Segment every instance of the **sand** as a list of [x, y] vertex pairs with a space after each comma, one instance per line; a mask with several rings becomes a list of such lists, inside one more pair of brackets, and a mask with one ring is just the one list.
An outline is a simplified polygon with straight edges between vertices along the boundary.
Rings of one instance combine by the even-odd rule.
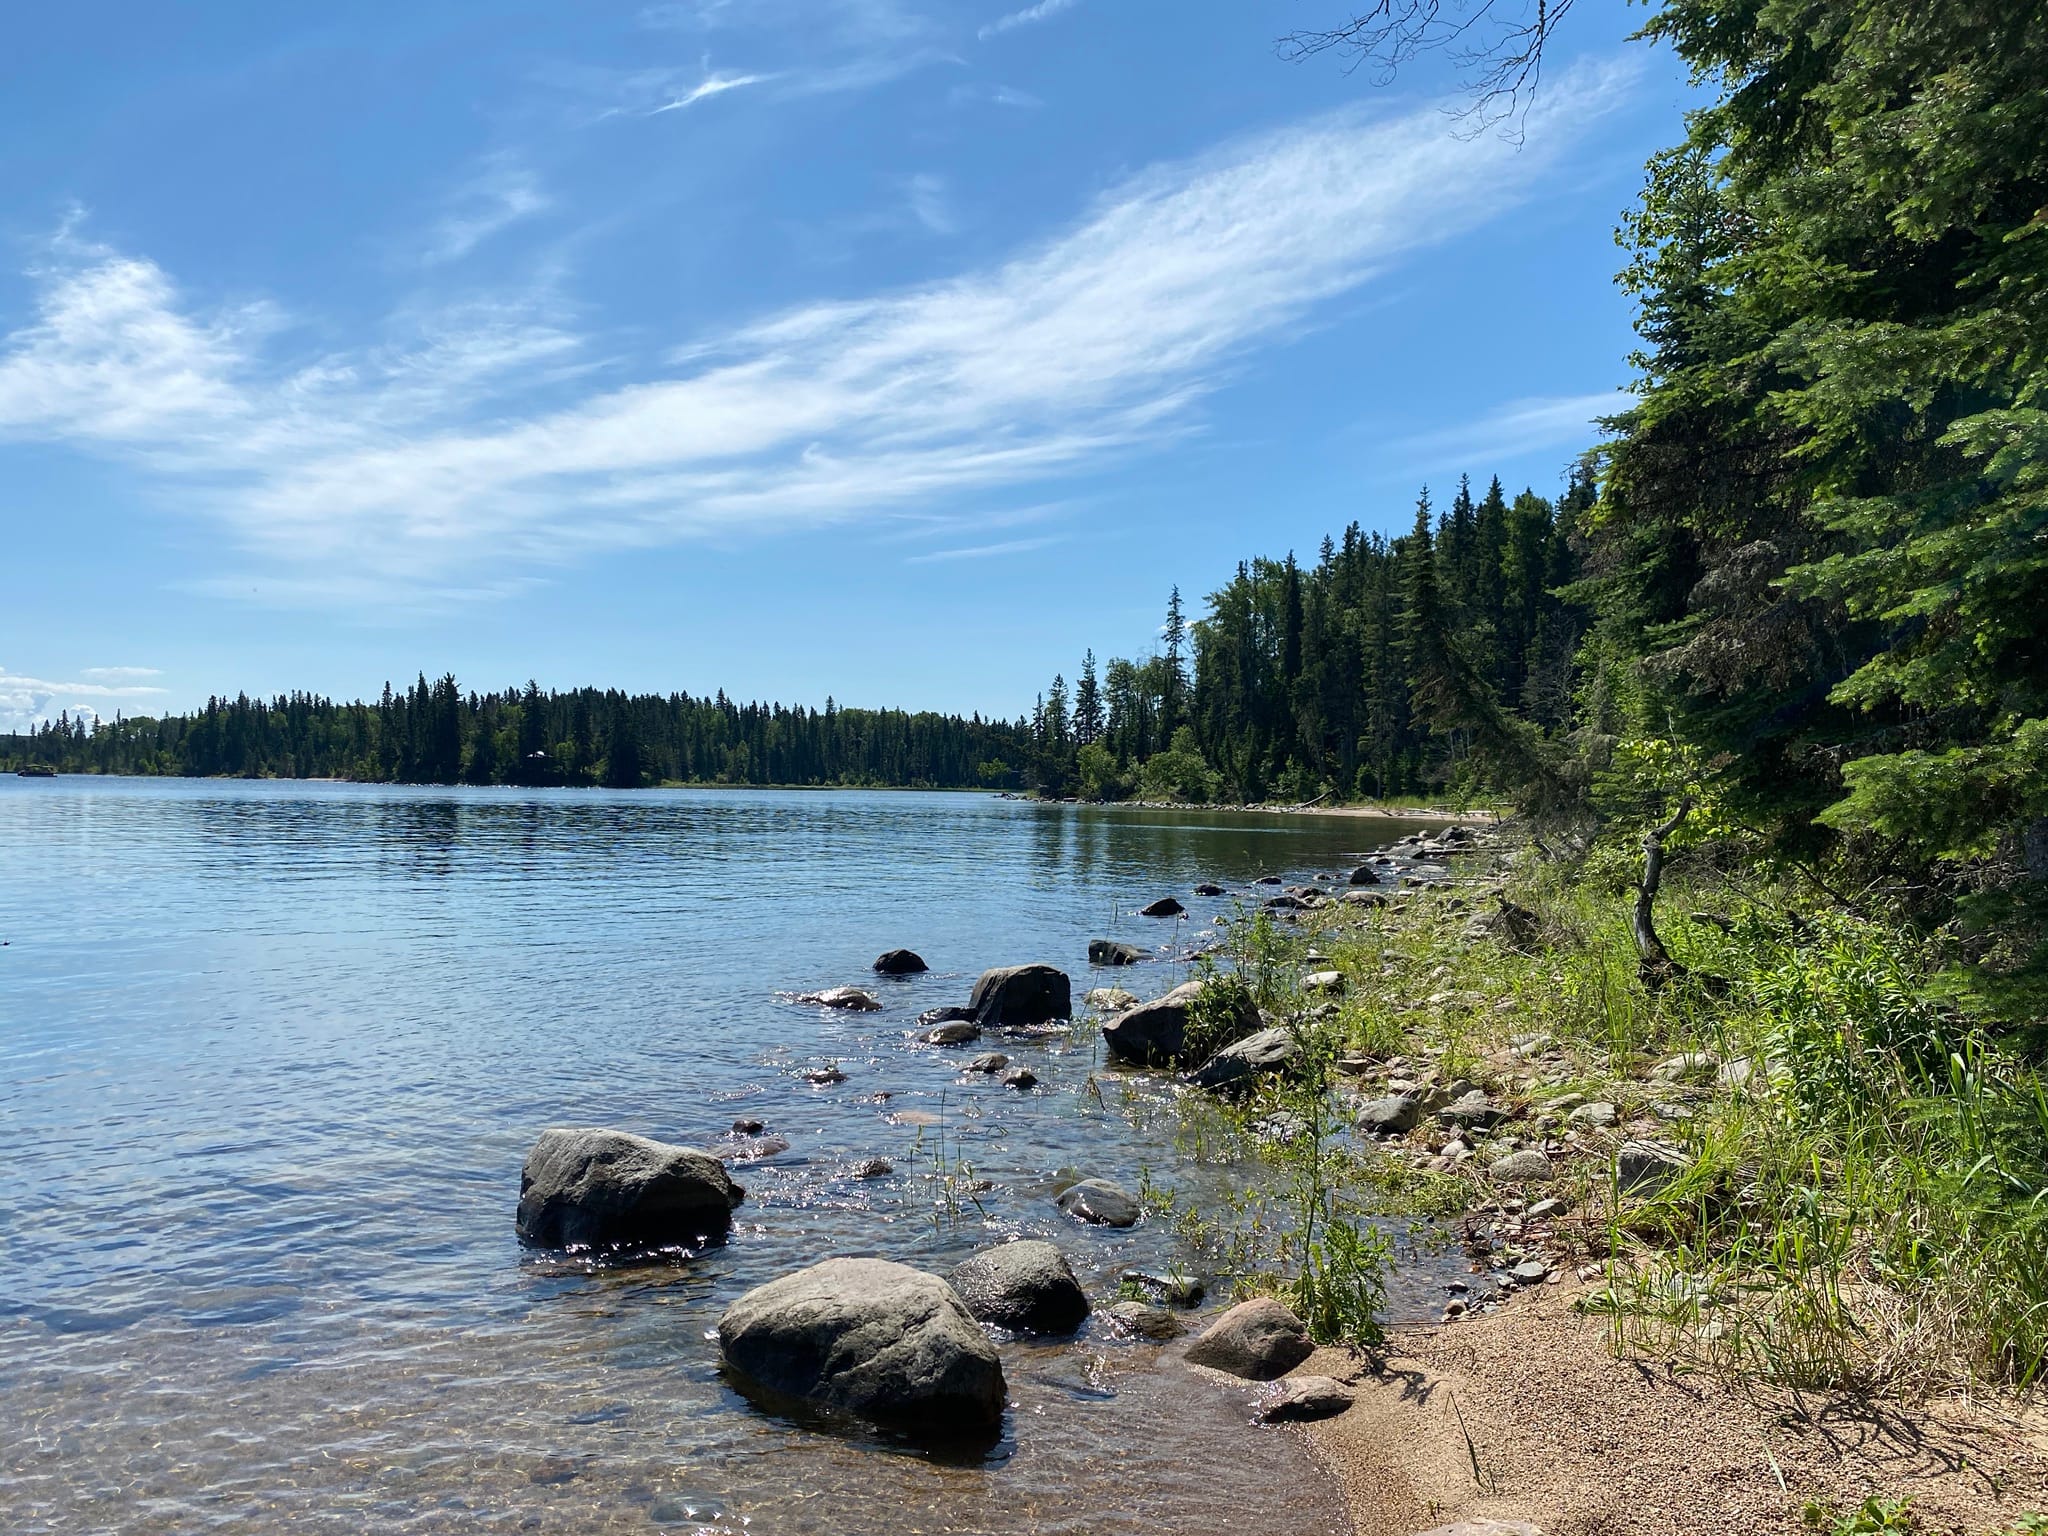
[[1409, 1536], [1460, 1519], [1528, 1520], [1545, 1536], [1745, 1536], [1806, 1531], [1801, 1512], [1810, 1500], [1851, 1509], [1869, 1496], [1910, 1497], [1927, 1533], [1989, 1536], [2027, 1512], [2048, 1512], [2048, 1415], [2014, 1402], [1937, 1401], [1912, 1407], [1741, 1387], [1657, 1363], [1615, 1359], [1601, 1322], [1570, 1309], [1576, 1285], [1561, 1285], [1519, 1297], [1499, 1312], [1395, 1333], [1379, 1373], [1340, 1351], [1322, 1350], [1298, 1372], [1357, 1377], [1358, 1399], [1350, 1411], [1306, 1430], [1345, 1490], [1358, 1536]]

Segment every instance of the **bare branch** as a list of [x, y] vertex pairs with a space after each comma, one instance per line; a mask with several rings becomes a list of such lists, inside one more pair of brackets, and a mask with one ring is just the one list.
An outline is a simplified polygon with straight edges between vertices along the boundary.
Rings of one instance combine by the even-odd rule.
[[1377, 0], [1371, 9], [1332, 29], [1296, 31], [1279, 40], [1278, 52], [1292, 63], [1331, 51], [1348, 57], [1346, 72], [1365, 68], [1376, 85], [1390, 84], [1400, 69], [1425, 52], [1443, 51], [1462, 72], [1470, 103], [1458, 113], [1473, 136], [1501, 123], [1505, 135], [1519, 142], [1526, 112], [1540, 86], [1543, 55], [1555, 29], [1575, 0]]

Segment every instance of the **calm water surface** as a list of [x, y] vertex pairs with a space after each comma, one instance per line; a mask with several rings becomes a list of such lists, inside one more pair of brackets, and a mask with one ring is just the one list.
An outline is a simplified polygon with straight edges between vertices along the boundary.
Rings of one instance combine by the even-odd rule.
[[[1171, 1235], [1150, 1223], [1123, 1235], [1070, 1224], [1048, 1203], [1059, 1172], [1197, 1182], [1163, 1131], [1077, 1091], [1092, 1066], [1093, 1041], [994, 1042], [1041, 1075], [1046, 1091], [961, 1081], [959, 1056], [906, 1043], [916, 1013], [964, 997], [986, 965], [1045, 960], [1085, 987], [1113, 980], [1149, 995], [1182, 978], [1169, 960], [1089, 977], [1086, 942], [1108, 935], [1168, 948], [1201, 941], [1222, 902], [1195, 902], [1187, 888], [1327, 868], [1409, 829], [1398, 824], [1040, 806], [955, 794], [442, 791], [346, 785], [0, 778], [0, 1525], [10, 1532], [1342, 1531], [1343, 1515], [1296, 1438], [1246, 1429], [1243, 1398], [1191, 1380], [1156, 1348], [1093, 1328], [1056, 1348], [1005, 1344], [1013, 1408], [990, 1461], [952, 1466], [762, 1417], [720, 1381], [707, 1330], [744, 1289], [828, 1254], [875, 1253], [938, 1268], [1014, 1232], [1059, 1240], [1098, 1297], [1129, 1262], [1176, 1255]], [[512, 1232], [519, 1166], [535, 1132], [551, 1124], [613, 1124], [671, 1141], [710, 1145], [741, 1114], [766, 1121], [789, 1151], [742, 1170], [749, 1195], [732, 1243], [689, 1262], [597, 1272], [520, 1250]], [[935, 1210], [938, 1142], [995, 1184], [976, 1208]], [[829, 1016], [777, 994], [852, 982], [875, 987], [887, 1011]], [[918, 949], [935, 969], [897, 982], [866, 965], [883, 948]], [[1197, 909], [1181, 926], [1118, 914], [1174, 891]], [[815, 1090], [794, 1077], [836, 1060], [850, 1076]], [[873, 1155], [897, 1172], [880, 1182], [851, 1177]]]

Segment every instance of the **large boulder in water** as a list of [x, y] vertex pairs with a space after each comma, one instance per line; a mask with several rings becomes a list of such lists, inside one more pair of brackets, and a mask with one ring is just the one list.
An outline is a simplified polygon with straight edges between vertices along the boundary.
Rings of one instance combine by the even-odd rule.
[[[1120, 1061], [1141, 1065], [1178, 1065], [1186, 1052], [1190, 1016], [1207, 983], [1197, 980], [1181, 984], [1154, 1001], [1130, 1009], [1102, 1025], [1102, 1038], [1109, 1053]], [[1257, 1009], [1241, 993], [1234, 1025], [1236, 1033], [1256, 1029], [1258, 1022]]]
[[1140, 915], [1158, 918], [1176, 917], [1184, 914], [1186, 910], [1183, 904], [1174, 897], [1162, 897], [1140, 908]]
[[871, 968], [879, 974], [896, 975], [906, 975], [926, 972], [929, 968], [924, 959], [912, 950], [899, 948], [888, 951], [877, 957]]
[[840, 1258], [826, 1261], [751, 1290], [729, 1306], [717, 1325], [721, 1351], [738, 1384], [766, 1398], [770, 1407], [794, 1402], [849, 1413], [884, 1424], [930, 1435], [962, 1438], [990, 1434], [999, 1427], [1007, 1389], [996, 1349], [952, 1287], [939, 1277], [898, 1263], [872, 1258]]
[[1023, 1027], [1071, 1018], [1071, 987], [1068, 975], [1054, 967], [1040, 963], [986, 970], [977, 981], [968, 1002], [975, 1022], [983, 1027]]
[[731, 1213], [745, 1194], [714, 1156], [623, 1132], [597, 1128], [553, 1128], [543, 1132], [523, 1163], [516, 1229], [521, 1239], [536, 1246], [637, 1249], [678, 1245], [694, 1246], [723, 1239], [730, 1229]]
[[1140, 963], [1150, 958], [1149, 952], [1129, 944], [1109, 939], [1094, 939], [1089, 941], [1088, 952], [1089, 962], [1094, 965], [1113, 966], [1125, 966]]
[[1067, 1334], [1077, 1330], [1090, 1313], [1090, 1303], [1066, 1260], [1054, 1243], [1028, 1238], [996, 1245], [976, 1253], [954, 1270], [949, 1281], [975, 1318], [1016, 1332]]
[[1299, 1318], [1282, 1303], [1270, 1297], [1260, 1297], [1229, 1308], [1192, 1342], [1185, 1354], [1186, 1361], [1249, 1379], [1268, 1380], [1279, 1378], [1308, 1358], [1315, 1348]]

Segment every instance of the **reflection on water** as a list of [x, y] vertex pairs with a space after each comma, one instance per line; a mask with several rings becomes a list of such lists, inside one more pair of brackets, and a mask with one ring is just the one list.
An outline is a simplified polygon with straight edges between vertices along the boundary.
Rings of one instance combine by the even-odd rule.
[[[781, 1531], [1335, 1531], [1342, 1517], [1291, 1437], [1245, 1429], [1243, 1402], [1096, 1330], [1063, 1347], [1004, 1346], [1013, 1413], [994, 1459], [963, 1468], [795, 1428], [749, 1410], [719, 1379], [707, 1329], [740, 1290], [829, 1253], [878, 1253], [940, 1268], [1004, 1232], [1055, 1236], [1098, 1296], [1126, 1264], [1172, 1258], [1171, 1235], [1148, 1224], [1121, 1235], [1074, 1227], [1049, 1205], [1058, 1170], [1180, 1179], [1169, 1138], [1073, 1091], [1091, 1069], [1091, 1040], [1002, 1044], [1049, 1089], [1027, 1097], [958, 1074], [959, 1056], [906, 1046], [916, 1012], [963, 996], [985, 965], [1047, 959], [1084, 980], [1090, 936], [1162, 945], [1205, 929], [1115, 915], [1200, 879], [1326, 867], [1402, 830], [1339, 820], [1046, 807], [947, 795], [455, 791], [73, 779], [0, 782], [0, 1239], [9, 1255], [0, 1318], [0, 1504], [8, 1532], [321, 1531]], [[546, 1124], [603, 1123], [702, 1145], [742, 1113], [765, 1121], [791, 1148], [738, 1174], [750, 1193], [732, 1243], [699, 1261], [597, 1273], [518, 1249], [511, 1220], [524, 1148]], [[846, 1018], [779, 1003], [775, 993], [851, 981], [876, 987], [886, 1012]], [[933, 962], [928, 976], [869, 979], [867, 961], [901, 943]], [[964, 1160], [992, 1189], [949, 1210], [940, 1174]], [[814, 1090], [793, 1073], [830, 1059], [849, 1081]], [[897, 1165], [889, 1179], [855, 1179], [854, 1163], [880, 1154]], [[1182, 974], [1163, 958], [1137, 984], [1158, 991]]]

